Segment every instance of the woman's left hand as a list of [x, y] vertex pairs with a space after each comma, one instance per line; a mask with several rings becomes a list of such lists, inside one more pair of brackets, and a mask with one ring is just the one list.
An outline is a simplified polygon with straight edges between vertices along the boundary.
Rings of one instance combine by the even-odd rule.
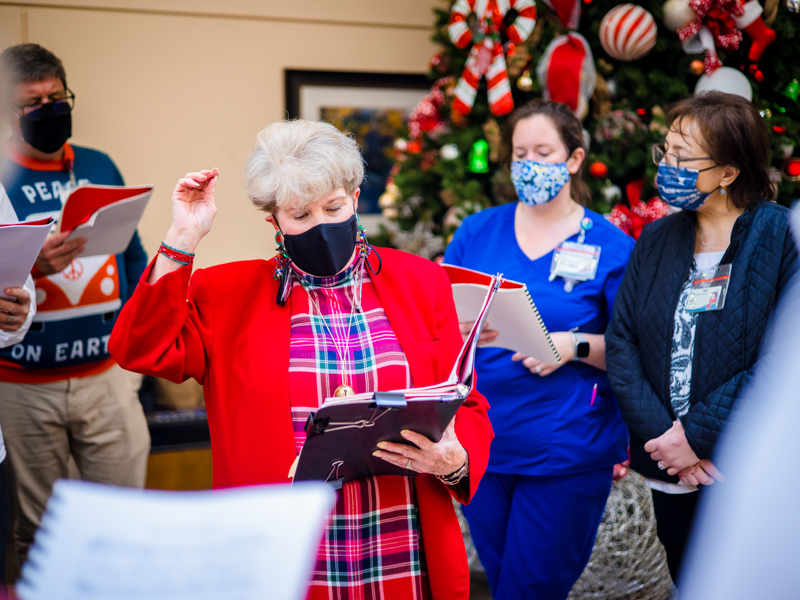
[[541, 376], [547, 376], [565, 364], [573, 359], [573, 350], [572, 337], [569, 332], [557, 332], [549, 334], [562, 361], [558, 363], [546, 363], [518, 352], [512, 356], [512, 360], [516, 362], [521, 361], [523, 365], [534, 374]]
[[445, 430], [442, 439], [436, 444], [423, 435], [407, 430], [401, 431], [401, 435], [413, 445], [388, 442], [381, 442], [377, 445], [380, 450], [374, 452], [373, 455], [401, 468], [440, 476], [450, 475], [461, 468], [467, 459], [467, 453], [457, 438], [454, 427], [455, 416]]
[[687, 440], [684, 430], [680, 421], [676, 420], [671, 428], [659, 437], [649, 440], [644, 446], [644, 450], [650, 454], [651, 458], [659, 463], [659, 467], [666, 471], [668, 475], [674, 475], [699, 463], [700, 460], [692, 449]]

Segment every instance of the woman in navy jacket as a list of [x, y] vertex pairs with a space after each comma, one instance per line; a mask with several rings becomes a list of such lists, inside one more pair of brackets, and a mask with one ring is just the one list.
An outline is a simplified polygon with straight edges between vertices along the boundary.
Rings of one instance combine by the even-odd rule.
[[658, 166], [657, 186], [664, 201], [683, 210], [646, 227], [637, 243], [616, 300], [613, 321], [606, 335], [608, 375], [630, 432], [631, 467], [643, 474], [652, 490], [658, 535], [665, 547], [671, 575], [677, 582], [680, 564], [696, 508], [699, 487], [724, 478], [713, 465], [714, 448], [738, 398], [760, 364], [760, 347], [770, 316], [790, 278], [798, 271], [798, 256], [788, 226], [788, 210], [767, 200], [775, 195], [768, 176], [769, 141], [766, 126], [753, 104], [737, 96], [713, 92], [680, 102], [668, 115], [669, 131], [664, 145], [653, 147], [653, 157]]

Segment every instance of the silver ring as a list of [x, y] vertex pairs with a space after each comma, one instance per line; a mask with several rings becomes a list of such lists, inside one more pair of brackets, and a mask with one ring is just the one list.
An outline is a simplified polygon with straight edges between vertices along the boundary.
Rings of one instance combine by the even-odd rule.
[[7, 324], [11, 324], [14, 322], [15, 316], [12, 314], [8, 314], [7, 320]]
[[667, 468], [665, 464], [664, 466], [664, 463], [660, 461], [658, 461], [657, 466], [659, 470], [666, 470]]
[[540, 373], [541, 373], [542, 368], [540, 364], [537, 364], [534, 368], [537, 374]]
[[406, 464], [406, 468], [407, 470], [411, 470], [412, 468], [412, 461], [413, 460], [409, 459]]

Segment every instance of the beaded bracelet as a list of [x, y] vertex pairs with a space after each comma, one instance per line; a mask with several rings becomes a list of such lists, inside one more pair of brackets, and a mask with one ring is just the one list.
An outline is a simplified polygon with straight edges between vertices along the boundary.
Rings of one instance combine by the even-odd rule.
[[448, 475], [442, 476], [436, 476], [444, 485], [453, 486], [459, 483], [463, 478], [469, 474], [469, 454], [465, 451], [466, 458], [464, 465], [454, 472]]
[[174, 261], [184, 266], [190, 265], [193, 262], [195, 255], [194, 253], [185, 252], [171, 247], [162, 242], [158, 250], [159, 253]]

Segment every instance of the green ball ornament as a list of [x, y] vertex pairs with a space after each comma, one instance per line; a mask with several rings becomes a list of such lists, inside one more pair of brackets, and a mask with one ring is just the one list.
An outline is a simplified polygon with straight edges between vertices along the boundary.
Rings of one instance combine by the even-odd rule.
[[467, 170], [473, 173], [489, 173], [489, 146], [486, 140], [481, 139], [476, 141], [469, 152]]
[[791, 80], [782, 92], [783, 95], [795, 102], [797, 102], [800, 97], [800, 82], [796, 79]]

